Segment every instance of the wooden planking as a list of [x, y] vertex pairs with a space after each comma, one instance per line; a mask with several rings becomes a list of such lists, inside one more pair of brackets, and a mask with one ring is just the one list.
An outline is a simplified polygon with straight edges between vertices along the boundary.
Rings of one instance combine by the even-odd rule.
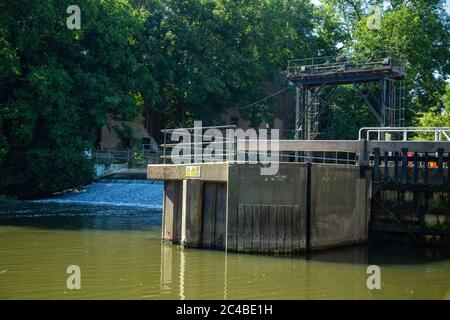
[[284, 219], [285, 228], [284, 249], [286, 253], [288, 253], [292, 252], [292, 228], [293, 214], [293, 210], [292, 206], [286, 206], [284, 207], [285, 211], [285, 217], [284, 215], [285, 221]]
[[175, 213], [174, 217], [173, 240], [171, 241], [177, 242], [181, 242], [182, 226], [182, 195], [183, 189], [182, 182], [180, 181], [174, 181], [175, 191], [175, 209], [174, 207]]
[[269, 215], [270, 211], [269, 210], [269, 206], [260, 206], [261, 217], [260, 220], [260, 228], [261, 232], [260, 239], [260, 252], [264, 253], [268, 253], [269, 251], [269, 244], [270, 230]]
[[176, 210], [176, 183], [173, 181], [166, 181], [164, 184], [164, 202], [163, 225], [162, 239], [166, 241], [172, 241], [174, 236], [173, 232], [174, 226], [174, 217]]
[[300, 207], [296, 205], [292, 207], [292, 249], [295, 254], [305, 249], [305, 239], [306, 235], [305, 222], [305, 215], [301, 214]]
[[272, 205], [250, 204], [238, 204], [238, 231], [236, 240], [238, 252], [267, 253], [298, 253], [305, 250], [305, 218], [298, 205]]
[[285, 221], [284, 222], [285, 214], [285, 206], [276, 206], [277, 218], [276, 216], [277, 222], [276, 221], [277, 231], [277, 241], [276, 239], [277, 245], [276, 252], [283, 252], [285, 249]]
[[253, 228], [252, 224], [253, 214], [253, 206], [251, 205], [245, 205], [244, 208], [244, 252], [250, 252], [252, 251], [253, 243]]
[[244, 247], [245, 231], [245, 205], [243, 204], [239, 204], [238, 209], [238, 215], [237, 236], [237, 250], [238, 252], [242, 252]]
[[252, 227], [252, 251], [256, 253], [260, 252], [261, 250], [261, 207], [260, 205], [256, 205], [254, 206], [253, 206]]
[[230, 166], [228, 169], [227, 197], [226, 201], [227, 201], [226, 211], [227, 215], [227, 224], [226, 228], [227, 232], [227, 240], [226, 242], [227, 250], [233, 251], [237, 251], [238, 225], [238, 204], [237, 206], [239, 196], [236, 190], [238, 190], [238, 181], [237, 177], [239, 173], [239, 166]]
[[273, 205], [269, 206], [269, 252], [275, 252], [277, 248], [277, 206], [271, 206]]
[[202, 212], [203, 216], [202, 237], [202, 247], [207, 248], [212, 248], [214, 239], [214, 232], [216, 209], [216, 185], [213, 183], [205, 182], [203, 188], [203, 208]]
[[214, 230], [214, 239], [213, 244], [214, 248], [223, 249], [225, 246], [225, 234], [226, 212], [226, 202], [227, 194], [226, 196], [227, 188], [226, 183], [216, 183], [216, 214]]
[[183, 207], [182, 218], [182, 242], [189, 247], [201, 247], [202, 243], [202, 207], [203, 183], [199, 180], [183, 180], [182, 207]]

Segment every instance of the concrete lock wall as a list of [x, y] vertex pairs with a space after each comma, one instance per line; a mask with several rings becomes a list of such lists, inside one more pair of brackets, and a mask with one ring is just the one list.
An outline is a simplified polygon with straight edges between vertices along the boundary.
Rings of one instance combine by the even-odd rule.
[[370, 174], [366, 174], [361, 178], [359, 168], [342, 166], [320, 165], [312, 165], [312, 170], [311, 174], [312, 178], [311, 184], [312, 188], [311, 199], [311, 248], [318, 249], [354, 243], [358, 243], [366, 241], [368, 237], [368, 231], [370, 207], [370, 189], [371, 187]]
[[274, 176], [261, 176], [259, 165], [243, 165], [233, 164], [229, 166], [228, 189], [228, 238], [227, 249], [231, 251], [245, 252], [278, 253], [295, 253], [306, 249], [306, 190], [307, 167], [303, 164], [285, 164], [280, 165], [278, 174]]
[[[180, 242], [189, 247], [220, 249], [239, 252], [266, 253], [296, 253], [310, 249], [319, 249], [367, 241], [368, 230], [371, 183], [368, 173], [361, 177], [359, 168], [336, 165], [282, 163], [276, 176], [261, 176], [259, 165], [241, 164], [229, 164], [227, 170], [228, 174], [225, 181], [209, 181], [207, 175], [179, 180], [165, 180], [165, 189], [162, 239], [174, 242]], [[182, 178], [178, 172], [176, 179]]]

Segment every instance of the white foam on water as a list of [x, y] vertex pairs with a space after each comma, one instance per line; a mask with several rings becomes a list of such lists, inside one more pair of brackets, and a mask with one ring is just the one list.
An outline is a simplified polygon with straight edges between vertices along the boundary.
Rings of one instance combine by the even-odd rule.
[[154, 209], [162, 209], [163, 197], [163, 185], [159, 183], [151, 183], [140, 181], [127, 180], [121, 181], [116, 180], [112, 182], [101, 181], [92, 183], [81, 190], [77, 190], [60, 196], [53, 197], [46, 199], [34, 200], [31, 202], [40, 203], [79, 204], [106, 206], [135, 207]]

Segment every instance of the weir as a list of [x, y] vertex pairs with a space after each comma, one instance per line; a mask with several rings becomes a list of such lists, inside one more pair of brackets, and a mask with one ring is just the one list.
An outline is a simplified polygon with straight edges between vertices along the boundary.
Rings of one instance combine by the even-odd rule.
[[[410, 222], [425, 226], [425, 216], [430, 215], [430, 210], [424, 211], [424, 203], [417, 207], [417, 218], [403, 218], [401, 214], [393, 212], [388, 205], [389, 192], [395, 195], [397, 205], [403, 201], [406, 206], [415, 201], [409, 194], [432, 199], [435, 193], [448, 196], [450, 189], [449, 159], [450, 143], [446, 141], [393, 141], [360, 139], [356, 140], [317, 141], [305, 140], [279, 140], [279, 155], [278, 172], [274, 175], [261, 175], [262, 164], [253, 164], [236, 160], [238, 154], [244, 153], [246, 159], [257, 150], [258, 143], [235, 141], [236, 158], [223, 162], [180, 164], [150, 164], [147, 169], [148, 179], [164, 181], [164, 195], [162, 235], [163, 240], [195, 248], [204, 248], [253, 253], [297, 253], [366, 242], [373, 232], [392, 232], [404, 234], [420, 243], [427, 232], [419, 229]], [[437, 215], [450, 215], [449, 207], [444, 207]]]

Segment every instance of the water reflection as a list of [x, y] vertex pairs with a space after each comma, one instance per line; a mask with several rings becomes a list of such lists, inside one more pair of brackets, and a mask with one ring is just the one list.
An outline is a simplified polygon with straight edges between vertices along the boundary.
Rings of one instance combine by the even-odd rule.
[[[178, 295], [180, 300], [185, 300], [185, 281], [186, 257], [184, 248], [162, 243], [161, 246], [161, 265], [160, 269], [161, 273], [161, 286], [160, 284], [161, 291], [161, 295]], [[173, 280], [178, 278], [178, 284]]]
[[[314, 254], [308, 257], [278, 257], [249, 255], [190, 249], [185, 249], [168, 244], [161, 244], [161, 295], [175, 296], [179, 299], [320, 299], [342, 299], [437, 298], [447, 298], [450, 285], [450, 267], [449, 260], [435, 260], [431, 263], [413, 263], [404, 267], [398, 264], [382, 264], [384, 256], [372, 256], [372, 249], [367, 246], [359, 246]], [[366, 269], [369, 264], [379, 264], [382, 270], [382, 290], [368, 290], [366, 286], [367, 275]]]

